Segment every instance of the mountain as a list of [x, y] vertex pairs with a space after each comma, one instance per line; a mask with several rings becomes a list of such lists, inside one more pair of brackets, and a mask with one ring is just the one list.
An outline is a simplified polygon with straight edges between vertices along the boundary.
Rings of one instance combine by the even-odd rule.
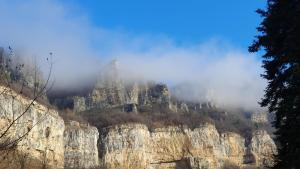
[[[146, 107], [150, 107], [156, 104], [158, 104], [174, 112], [181, 111], [189, 112], [189, 108], [196, 110], [204, 108], [215, 108], [216, 106], [211, 102], [193, 102], [189, 100], [182, 100], [171, 94], [171, 91], [166, 84], [143, 80], [133, 78], [129, 80], [120, 75], [120, 70], [118, 70], [117, 61], [113, 61], [102, 70], [94, 85], [83, 93], [72, 92], [72, 94], [65, 94], [61, 92], [57, 94], [49, 94], [51, 102], [61, 108], [71, 108], [76, 112], [80, 112], [93, 109], [102, 109], [115, 107], [119, 107], [126, 112], [133, 112], [138, 113], [139, 108]], [[179, 88], [173, 88], [174, 93], [179, 93]]]
[[[276, 147], [273, 141], [266, 131], [262, 130], [257, 130], [252, 133], [249, 141], [237, 133], [229, 132], [218, 133], [214, 125], [207, 123], [199, 124], [197, 128], [192, 129], [186, 126], [166, 126], [150, 131], [148, 127], [143, 124], [131, 123], [111, 126], [100, 130], [87, 124], [83, 124], [73, 121], [64, 121], [58, 114], [57, 110], [50, 109], [40, 103], [36, 103], [25, 116], [19, 119], [17, 125], [5, 137], [13, 139], [25, 132], [29, 127], [42, 119], [40, 124], [33, 128], [26, 138], [19, 142], [14, 151], [7, 151], [7, 153], [1, 153], [1, 168], [18, 168], [20, 164], [30, 168], [41, 168], [46, 165], [49, 168], [57, 169], [62, 168], [100, 168], [115, 169], [144, 168], [148, 169], [157, 168], [165, 169], [167, 168], [198, 169], [202, 168], [215, 169], [235, 166], [242, 168], [268, 166], [273, 165], [272, 156], [276, 151]], [[20, 113], [32, 101], [28, 98], [20, 95], [14, 99], [15, 104], [11, 106], [5, 106], [3, 110], [0, 114], [1, 122], [1, 132], [13, 116], [15, 110]], [[6, 91], [0, 97], [0, 105], [10, 105], [13, 98], [17, 93], [9, 89], [2, 86], [0, 89]], [[11, 163], [12, 160], [16, 162]]]
[[[76, 169], [80, 168], [123, 169], [139, 168], [150, 169], [195, 169], [260, 168], [273, 165], [273, 155], [277, 153], [277, 149], [270, 133], [268, 118], [265, 113], [249, 112], [237, 108], [229, 110], [217, 106], [211, 101], [191, 100], [177, 97], [180, 92], [189, 85], [170, 89], [166, 84], [151, 82], [139, 79], [127, 79], [120, 74], [116, 61], [112, 62], [100, 72], [94, 83], [88, 87], [69, 91], [48, 91], [47, 96], [43, 93], [35, 100], [35, 92], [39, 91], [35, 84], [27, 83], [20, 86], [34, 77], [31, 71], [27, 75], [23, 68], [18, 71], [11, 69], [11, 63], [7, 62], [8, 57], [0, 51], [2, 65], [1, 70], [3, 74], [8, 74], [9, 85], [0, 84], [0, 133], [5, 133], [0, 135], [0, 168], [47, 168], [60, 169], [65, 168]], [[15, 144], [7, 144], [15, 140]]]

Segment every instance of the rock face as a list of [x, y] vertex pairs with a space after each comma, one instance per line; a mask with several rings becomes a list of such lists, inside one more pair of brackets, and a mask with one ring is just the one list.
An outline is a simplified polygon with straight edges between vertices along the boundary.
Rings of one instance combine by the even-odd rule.
[[255, 123], [268, 123], [268, 117], [267, 113], [263, 112], [254, 112], [256, 113], [252, 113], [251, 117], [251, 121]]
[[75, 111], [76, 112], [81, 112], [86, 110], [87, 109], [86, 102], [84, 97], [75, 96], [74, 98], [73, 96], [73, 108]]
[[[8, 88], [0, 86], [1, 93], [0, 98], [1, 111], [0, 112], [0, 132], [3, 133], [14, 119], [16, 121], [4, 136], [0, 138], [2, 145], [8, 139], [12, 142], [24, 136], [24, 139], [17, 143], [17, 147], [7, 153], [1, 152], [1, 159], [0, 168], [18, 168], [23, 165], [31, 167], [28, 168], [41, 168], [46, 165], [49, 168], [64, 168], [64, 155], [63, 134], [65, 126], [63, 119], [59, 116], [57, 112], [35, 102], [28, 108], [31, 103], [31, 101]], [[14, 159], [14, 164], [9, 160]], [[19, 116], [24, 112], [26, 112], [23, 116]], [[30, 131], [27, 135], [23, 135]]]
[[104, 131], [106, 134], [101, 137], [99, 141], [100, 148], [99, 146], [100, 157], [102, 157], [105, 168], [112, 168], [116, 169], [127, 168], [138, 168], [142, 169], [147, 167], [150, 161], [149, 156], [148, 147], [150, 139], [150, 134], [146, 126], [139, 124], [134, 125], [126, 125], [116, 126], [109, 128]]
[[[24, 139], [17, 143], [16, 148], [8, 151], [1, 148], [0, 153], [0, 168], [6, 168], [21, 169], [25, 167], [35, 169], [45, 168], [49, 169], [76, 168], [91, 168], [99, 165], [97, 143], [99, 136], [98, 130], [94, 127], [83, 125], [73, 121], [65, 124], [62, 118], [59, 116], [57, 111], [48, 108], [40, 104], [35, 102], [31, 105], [31, 100], [19, 94], [8, 88], [0, 86], [1, 95], [0, 96], [0, 134], [2, 134], [13, 120], [20, 117], [4, 136], [0, 138], [0, 146], [4, 145], [7, 139], [13, 141], [24, 136]], [[27, 107], [28, 109], [24, 115], [20, 116], [26, 109]]]
[[64, 132], [64, 143], [65, 147], [64, 156], [65, 163], [64, 164], [65, 168], [76, 169], [80, 168], [81, 169], [87, 169], [99, 166], [97, 146], [97, 143], [99, 136], [98, 130], [94, 127], [93, 127], [86, 125], [82, 125], [77, 122], [73, 121], [70, 121], [72, 122], [67, 123], [66, 128]]
[[274, 163], [273, 156], [273, 155], [277, 153], [276, 145], [275, 145], [273, 140], [271, 138], [266, 131], [262, 130], [257, 130], [259, 131], [254, 132], [252, 137], [250, 147], [249, 147], [251, 151], [255, 155], [256, 163], [259, 165], [265, 165], [270, 166]]
[[[270, 166], [274, 165], [272, 155], [276, 153], [276, 147], [273, 141], [266, 131], [260, 130], [253, 132], [251, 140], [246, 140], [238, 134], [230, 132], [220, 133], [216, 130], [215, 126], [210, 124], [203, 124], [193, 129], [183, 126], [172, 126], [153, 129], [151, 132], [144, 124], [126, 124], [113, 126], [101, 129], [100, 137], [97, 128], [85, 125], [72, 121], [65, 123], [55, 110], [49, 109], [39, 103], [35, 103], [16, 123], [3, 138], [0, 138], [1, 143], [5, 143], [6, 138], [13, 140], [20, 137], [25, 133], [31, 130], [23, 140], [18, 143], [13, 152], [7, 151], [0, 152], [0, 168], [23, 168], [20, 166], [25, 166], [32, 169], [45, 167], [54, 169], [71, 168], [82, 168], [87, 169], [92, 168], [119, 169], [131, 169], [135, 168], [144, 169], [221, 169], [228, 162], [233, 164], [242, 168], [247, 166], [260, 167], [265, 165]], [[30, 103], [30, 99], [24, 97], [9, 89], [4, 87], [0, 87], [2, 93], [0, 96], [0, 131], [2, 134], [12, 120], [17, 118], [19, 114], [23, 112]], [[163, 86], [147, 90], [151, 97], [147, 97], [151, 102], [156, 101], [163, 103], [169, 99], [168, 93]]]
[[[81, 112], [86, 110], [95, 109], [95, 108], [99, 109], [115, 107], [123, 107], [125, 111], [129, 111], [136, 112], [138, 106], [142, 106], [155, 104], [159, 104], [167, 108], [171, 108], [171, 97], [170, 92], [167, 86], [163, 84], [156, 84], [151, 82], [135, 81], [128, 82], [119, 76], [119, 72], [116, 61], [113, 61], [99, 76], [93, 88], [82, 96], [73, 95], [72, 100], [71, 106], [75, 112]], [[65, 107], [71, 105], [65, 101], [70, 99], [69, 98], [65, 98], [61, 100], [58, 97], [53, 99], [53, 102], [59, 106], [57, 107]], [[127, 109], [128, 107], [132, 107], [132, 109]]]
[[[161, 108], [165, 108], [175, 112], [179, 111], [184, 112], [189, 112], [189, 109], [196, 111], [198, 111], [204, 108], [217, 108], [212, 102], [204, 102], [198, 103], [179, 101], [176, 97], [171, 97], [171, 93], [169, 88], [165, 84], [135, 80], [129, 82], [125, 80], [118, 76], [118, 72], [117, 67], [114, 62], [113, 62], [105, 72], [98, 78], [97, 82], [91, 92], [84, 97], [74, 96], [74, 106], [73, 110], [76, 112], [97, 108], [98, 109], [103, 109], [113, 107], [123, 107], [124, 111], [132, 112], [136, 112], [139, 107], [147, 106], [160, 105]], [[128, 105], [130, 107], [135, 107], [132, 109], [127, 109]]]
[[[171, 96], [169, 91], [166, 85], [162, 84], [142, 83], [135, 82], [135, 83], [126, 84], [121, 81], [112, 81], [114, 82], [109, 82], [98, 84], [95, 87], [86, 97], [79, 97], [77, 96], [73, 97], [73, 105], [74, 105], [73, 109], [75, 112], [79, 112], [87, 110], [96, 108], [100, 109], [114, 107], [123, 107], [124, 111], [133, 112], [137, 111], [136, 106], [145, 106], [149, 105], [150, 106], [154, 104], [159, 104], [166, 108], [171, 108]], [[136, 108], [126, 109], [129, 107], [134, 107]]]
[[[228, 133], [219, 134], [213, 125], [206, 124], [192, 130], [185, 127], [170, 127], [154, 129], [151, 133], [146, 126], [139, 124], [129, 124], [111, 127], [106, 129], [104, 133], [100, 138], [99, 151], [103, 161], [104, 168], [115, 169], [115, 168], [122, 169], [138, 168], [151, 169], [175, 169], [177, 168], [192, 169], [204, 168], [209, 169], [221, 169], [224, 163], [228, 161], [240, 167], [249, 166], [262, 166], [263, 164], [270, 165], [264, 162], [272, 159], [271, 153], [275, 153], [276, 148], [274, 143], [268, 134], [262, 131], [258, 131], [254, 133], [250, 145], [245, 146], [245, 139], [237, 134], [228, 132]], [[246, 162], [246, 157], [250, 156], [254, 158], [251, 162]]]
[[117, 61], [113, 61], [100, 73], [92, 87], [82, 92], [74, 92], [67, 96], [57, 94], [51, 97], [50, 101], [61, 109], [70, 108], [77, 112], [82, 112], [87, 110], [96, 109], [119, 108], [125, 112], [131, 112], [138, 113], [138, 110], [146, 108], [147, 109], [159, 106], [161, 109], [170, 110], [173, 112], [181, 112], [186, 113], [192, 111], [199, 111], [203, 109], [215, 109], [217, 106], [211, 101], [200, 101], [182, 100], [178, 99], [176, 96], [181, 95], [175, 89], [171, 90], [175, 93], [172, 97], [171, 91], [166, 84], [151, 82], [133, 78], [129, 80], [121, 76], [118, 67]]
[[170, 94], [168, 89], [166, 85], [160, 84], [146, 84], [148, 83], [140, 84], [136, 83], [128, 84], [123, 84], [120, 82], [116, 82], [114, 83], [107, 83], [102, 87], [96, 86], [93, 90], [90, 99], [86, 99], [86, 104], [90, 108], [101, 108], [110, 107], [123, 106], [128, 104], [145, 105], [155, 104], [160, 104], [167, 107], [170, 105]]

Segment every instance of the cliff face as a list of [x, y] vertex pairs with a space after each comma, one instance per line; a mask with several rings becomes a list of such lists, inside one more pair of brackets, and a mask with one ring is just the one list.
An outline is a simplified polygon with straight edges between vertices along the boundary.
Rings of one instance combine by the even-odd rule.
[[162, 84], [140, 83], [137, 82], [124, 84], [121, 80], [117, 81], [107, 82], [103, 84], [96, 84], [95, 88], [85, 97], [79, 97], [77, 96], [73, 97], [74, 105], [74, 111], [78, 112], [95, 108], [99, 108], [101, 109], [111, 107], [116, 107], [120, 106], [124, 108], [124, 111], [134, 112], [134, 109], [128, 107], [144, 106], [146, 105], [159, 104], [167, 108], [171, 108], [171, 96], [169, 90], [166, 85]]
[[136, 107], [155, 104], [159, 104], [167, 108], [171, 108], [171, 97], [170, 92], [167, 86], [163, 84], [158, 84], [136, 80], [129, 81], [124, 79], [120, 76], [116, 60], [110, 64], [103, 71], [98, 77], [93, 89], [88, 93], [85, 94], [85, 96], [73, 96], [73, 111], [78, 112], [95, 108], [101, 109], [105, 108], [116, 107], [123, 107], [123, 110], [129, 112], [135, 112], [137, 111]]
[[95, 109], [102, 109], [114, 107], [118, 107], [123, 108], [123, 112], [133, 112], [137, 113], [138, 109], [145, 106], [151, 106], [158, 105], [162, 108], [170, 110], [174, 112], [182, 111], [180, 112], [198, 111], [204, 108], [217, 108], [212, 102], [201, 102], [179, 101], [176, 97], [172, 97], [171, 92], [167, 85], [159, 83], [147, 82], [138, 80], [129, 82], [121, 78], [116, 75], [112, 77], [105, 75], [99, 77], [97, 82], [91, 92], [86, 94], [86, 96], [72, 96], [73, 106], [73, 110], [76, 112], [81, 112], [86, 110]]
[[99, 136], [97, 128], [86, 125], [81, 125], [77, 122], [70, 122], [65, 125], [63, 119], [59, 116], [57, 111], [48, 108], [36, 102], [30, 106], [31, 100], [15, 92], [8, 88], [0, 86], [1, 95], [0, 96], [0, 135], [4, 132], [14, 118], [15, 119], [29, 107], [29, 109], [16, 122], [3, 137], [0, 137], [0, 146], [4, 145], [5, 145], [6, 141], [13, 142], [18, 139], [24, 137], [19, 143], [18, 141], [14, 148], [8, 150], [4, 150], [0, 147], [0, 169], [5, 169], [9, 168], [14, 169], [22, 169], [26, 168], [35, 169], [40, 169], [45, 168], [49, 169], [76, 168], [91, 168], [99, 165], [98, 158], [97, 140]]
[[114, 169], [121, 168], [146, 168], [149, 161], [149, 152], [147, 152], [150, 139], [150, 134], [146, 126], [138, 124], [136, 125], [127, 125], [115, 126], [111, 128], [106, 129], [106, 134], [100, 137], [100, 144], [99, 148], [100, 156], [103, 160], [103, 165], [107, 168], [116, 168]]
[[262, 123], [267, 123], [269, 122], [268, 118], [268, 114], [265, 112], [255, 112], [251, 114], [251, 121], [254, 123], [259, 123], [257, 124]]
[[252, 137], [250, 146], [249, 147], [251, 151], [254, 155], [257, 163], [260, 165], [272, 165], [273, 161], [273, 155], [277, 153], [276, 145], [274, 143], [270, 136], [267, 132], [262, 130], [257, 130], [259, 131], [254, 132]]
[[[233, 164], [242, 168], [248, 166], [271, 166], [273, 162], [272, 154], [276, 154], [276, 147], [272, 139], [265, 131], [261, 130], [256, 131], [252, 134], [252, 138], [248, 140], [235, 133], [227, 132], [220, 134], [212, 124], [204, 124], [194, 129], [192, 129], [182, 126], [172, 126], [154, 129], [152, 132], [144, 125], [140, 124], [130, 124], [118, 125], [102, 129], [100, 136], [97, 129], [88, 125], [84, 125], [73, 121], [64, 124], [64, 122], [55, 110], [51, 110], [36, 102], [17, 122], [8, 133], [3, 137], [13, 140], [20, 137], [30, 129], [32, 129], [24, 139], [18, 143], [14, 151], [5, 151], [1, 152], [0, 168], [21, 168], [22, 165], [33, 169], [38, 168], [42, 168], [46, 165], [49, 168], [85, 168], [85, 169], [98, 167], [108, 169], [131, 169], [135, 168], [148, 169], [221, 169], [228, 162]], [[0, 122], [1, 134], [10, 122], [23, 112], [30, 103], [30, 100], [4, 87], [0, 87], [3, 92], [0, 96]], [[156, 97], [157, 101], [164, 101], [164, 98]], [[158, 92], [165, 91], [159, 87]], [[1, 143], [7, 139], [0, 138]], [[155, 97], [155, 90], [151, 95]]]
[[72, 121], [68, 123], [67, 122], [66, 128], [64, 132], [64, 143], [65, 147], [64, 156], [65, 163], [64, 164], [65, 168], [76, 169], [80, 168], [81, 169], [87, 169], [95, 167], [97, 167], [99, 164], [98, 158], [97, 143], [99, 136], [98, 130], [94, 127], [93, 127], [86, 125], [79, 124], [78, 122]]
[[58, 92], [50, 96], [50, 101], [61, 109], [70, 108], [77, 112], [82, 112], [87, 110], [96, 109], [116, 108], [120, 108], [125, 112], [132, 112], [137, 113], [139, 109], [154, 107], [158, 105], [164, 109], [168, 109], [174, 112], [181, 112], [198, 111], [205, 108], [216, 108], [216, 105], [211, 101], [201, 101], [198, 99], [183, 100], [175, 97], [184, 94], [182, 94], [186, 89], [182, 90], [179, 88], [173, 88], [174, 95], [171, 95], [171, 91], [166, 84], [151, 82], [133, 78], [129, 80], [121, 76], [120, 70], [118, 70], [117, 62], [114, 61], [101, 71], [94, 84], [81, 92], [77, 91], [69, 92], [71, 93]]
[[99, 150], [103, 160], [103, 165], [107, 168], [112, 168], [124, 169], [137, 168], [158, 169], [174, 168], [199, 169], [197, 168], [217, 169], [221, 168], [225, 162], [229, 162], [241, 167], [249, 166], [262, 166], [263, 164], [272, 165], [272, 160], [271, 153], [275, 153], [276, 149], [275, 145], [271, 138], [263, 131], [258, 131], [254, 133], [250, 145], [245, 145], [245, 139], [237, 134], [228, 132], [228, 133], [219, 134], [213, 125], [206, 124], [192, 130], [185, 127], [172, 127], [160, 128], [150, 132], [146, 126], [138, 124], [128, 124], [126, 125], [115, 126], [105, 130], [104, 134], [100, 139], [100, 145]]
[[26, 113], [17, 120], [3, 137], [0, 138], [1, 144], [5, 144], [6, 141], [13, 142], [20, 138], [30, 130], [32, 130], [19, 142], [17, 142], [17, 146], [13, 150], [7, 151], [3, 150], [1, 153], [1, 159], [0, 168], [18, 168], [23, 165], [33, 168], [41, 168], [44, 166], [48, 166], [54, 168], [63, 168], [64, 164], [64, 147], [63, 142], [64, 122], [57, 112], [49, 109], [42, 105], [35, 102], [31, 105], [27, 111], [26, 110], [31, 101], [8, 88], [2, 87], [1, 85], [0, 89], [1, 93], [0, 98], [1, 111], [0, 112], [0, 131], [2, 134], [6, 130], [10, 123], [22, 113], [26, 111]]

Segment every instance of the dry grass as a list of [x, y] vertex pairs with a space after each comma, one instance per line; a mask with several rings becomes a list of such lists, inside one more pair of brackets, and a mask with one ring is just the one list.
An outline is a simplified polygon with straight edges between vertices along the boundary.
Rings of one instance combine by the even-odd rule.
[[202, 110], [201, 112], [179, 113], [172, 112], [171, 110], [159, 107], [161, 105], [156, 105], [151, 107], [145, 107], [139, 108], [139, 113], [131, 113], [123, 112], [121, 107], [117, 107], [113, 108], [88, 110], [79, 114], [75, 113], [70, 110], [66, 110], [61, 113], [61, 116], [66, 120], [73, 120], [86, 123], [87, 122], [95, 126], [100, 130], [103, 128], [114, 125], [130, 123], [138, 123], [145, 124], [151, 130], [157, 128], [168, 126], [181, 125], [185, 125], [191, 128], [195, 128], [204, 123], [210, 123], [215, 125], [217, 129], [220, 133], [227, 132], [234, 132], [240, 134], [247, 139], [251, 137], [253, 131], [259, 128], [267, 129], [270, 131], [271, 128], [270, 125], [257, 125], [252, 123], [241, 114], [243, 113], [225, 113], [221, 110], [211, 110], [213, 109]]

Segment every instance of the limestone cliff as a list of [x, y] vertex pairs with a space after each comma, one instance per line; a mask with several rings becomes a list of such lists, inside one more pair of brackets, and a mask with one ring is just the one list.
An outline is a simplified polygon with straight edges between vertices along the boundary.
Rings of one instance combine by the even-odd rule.
[[269, 119], [268, 121], [268, 114], [265, 112], [255, 112], [251, 114], [251, 121], [255, 123], [268, 123]]
[[[72, 121], [65, 123], [55, 110], [50, 109], [34, 101], [34, 105], [30, 106], [28, 110], [4, 137], [12, 140], [20, 137], [29, 130], [32, 130], [17, 145], [14, 152], [5, 151], [1, 153], [0, 168], [8, 168], [17, 169], [24, 165], [28, 168], [44, 168], [45, 164], [49, 168], [57, 169], [62, 168], [82, 168], [86, 169], [99, 167], [104, 169], [133, 169], [135, 168], [144, 169], [221, 169], [228, 162], [233, 164], [242, 168], [249, 166], [258, 167], [266, 165], [270, 167], [273, 163], [272, 155], [276, 153], [276, 147], [273, 141], [266, 131], [260, 130], [253, 132], [252, 137], [246, 140], [238, 134], [230, 132], [220, 133], [217, 131], [214, 125], [206, 123], [192, 129], [185, 126], [169, 126], [153, 129], [150, 131], [146, 125], [129, 123], [130, 124], [117, 125], [101, 129], [99, 134], [97, 129], [87, 124], [82, 124]], [[2, 133], [11, 121], [16, 118], [19, 114], [25, 111], [31, 100], [14, 92], [8, 88], [0, 87], [1, 92], [0, 99], [0, 132]], [[166, 99], [159, 94], [154, 100], [164, 102]], [[167, 93], [163, 87], [157, 89], [160, 94], [162, 91]], [[156, 91], [151, 91], [153, 97]], [[0, 141], [7, 140], [1, 138]]]
[[[44, 165], [52, 168], [63, 168], [64, 164], [64, 155], [63, 134], [65, 126], [63, 120], [56, 111], [47, 108], [47, 107], [35, 102], [31, 105], [31, 100], [21, 95], [6, 87], [0, 86], [0, 106], [0, 133], [4, 133], [11, 122], [24, 112], [25, 112], [12, 126], [4, 136], [0, 138], [1, 143], [5, 144], [6, 141], [13, 142], [24, 135], [24, 137], [16, 146], [13, 150], [1, 152], [1, 159], [0, 168], [18, 168], [23, 165], [28, 166], [31, 168], [42, 168]], [[30, 129], [30, 132], [26, 135], [25, 135]]]
[[272, 165], [274, 161], [273, 160], [273, 155], [277, 153], [276, 145], [274, 143], [270, 136], [266, 131], [262, 130], [257, 130], [259, 131], [254, 132], [252, 137], [250, 147], [249, 145], [250, 151], [254, 154], [256, 162], [259, 165]]
[[159, 104], [167, 108], [172, 108], [171, 95], [168, 87], [164, 84], [143, 81], [135, 79], [136, 80], [128, 81], [120, 76], [116, 61], [114, 61], [110, 64], [101, 72], [97, 78], [96, 82], [93, 87], [85, 92], [80, 94], [74, 92], [71, 97], [69, 96], [61, 98], [62, 97], [58, 94], [52, 97], [51, 101], [59, 107], [64, 108], [72, 108], [76, 112], [81, 112], [86, 110], [95, 109], [101, 109], [115, 107], [121, 107], [126, 112], [133, 112], [137, 111], [137, 106], [143, 106], [147, 105], [150, 106], [153, 104]]
[[98, 130], [94, 127], [88, 126], [90, 125], [86, 125], [78, 124], [80, 123], [73, 121], [71, 121], [66, 124], [66, 128], [64, 132], [64, 146], [65, 144], [64, 158], [65, 162], [64, 165], [66, 169], [86, 169], [93, 168], [99, 166], [97, 146], [97, 143], [99, 136]]
[[139, 108], [152, 107], [159, 106], [164, 109], [168, 109], [174, 112], [179, 112], [199, 111], [204, 108], [216, 108], [216, 105], [211, 101], [202, 101], [194, 99], [192, 102], [191, 99], [184, 100], [175, 97], [179, 95], [178, 91], [185, 92], [178, 89], [173, 88], [174, 95], [171, 94], [171, 89], [165, 84], [133, 78], [129, 80], [121, 76], [118, 67], [117, 61], [113, 61], [105, 67], [98, 76], [95, 81], [89, 89], [81, 91], [73, 91], [69, 93], [60, 92], [50, 95], [50, 101], [61, 109], [70, 108], [77, 112], [81, 112], [93, 109], [98, 109], [121, 108], [122, 111], [127, 112], [138, 112]]
[[[146, 105], [159, 104], [167, 108], [171, 108], [171, 96], [169, 90], [166, 85], [162, 84], [144, 83], [140, 83], [136, 82], [132, 83], [124, 83], [121, 81], [113, 81], [113, 82], [101, 84], [102, 85], [97, 85], [87, 97], [80, 97], [85, 100], [85, 104], [81, 104], [83, 102], [77, 98], [79, 97], [74, 97], [74, 110], [77, 112], [84, 110], [95, 108], [99, 108], [101, 109], [109, 107], [115, 107], [120, 106], [125, 108], [132, 105], [137, 106], [142, 106]], [[131, 111], [129, 108], [124, 111]], [[82, 106], [76, 106], [80, 105]]]
[[[128, 124], [126, 125], [121, 125], [108, 128], [103, 131], [104, 134], [100, 137], [100, 154], [104, 167], [110, 169], [129, 169], [133, 168], [156, 169], [174, 169], [178, 168], [187, 169], [198, 169], [202, 168], [213, 169], [221, 169], [225, 162], [230, 162], [240, 167], [255, 166], [272, 165], [272, 153], [276, 153], [276, 148], [274, 143], [270, 137], [263, 131], [254, 132], [250, 145], [245, 145], [245, 139], [237, 134], [228, 132], [220, 134], [213, 125], [207, 124], [202, 125], [192, 130], [186, 127], [174, 126], [156, 129], [150, 132], [146, 126], [139, 124]], [[253, 159], [249, 161], [248, 156], [251, 156]]]
[[18, 118], [18, 116], [25, 112], [12, 126], [4, 136], [0, 138], [0, 146], [1, 146], [19, 139], [20, 137], [21, 142], [17, 142], [16, 146], [10, 146], [13, 148], [6, 150], [1, 147], [0, 156], [0, 169], [5, 169], [9, 168], [14, 169], [22, 169], [26, 168], [35, 169], [42, 169], [83, 168], [90, 168], [98, 166], [98, 156], [97, 143], [99, 135], [97, 128], [87, 125], [83, 125], [76, 122], [69, 122], [65, 125], [64, 121], [58, 114], [56, 110], [50, 109], [37, 102], [32, 102], [32, 100], [17, 93], [11, 89], [6, 87], [0, 86], [1, 95], [0, 96], [0, 134], [2, 134], [13, 120]]

